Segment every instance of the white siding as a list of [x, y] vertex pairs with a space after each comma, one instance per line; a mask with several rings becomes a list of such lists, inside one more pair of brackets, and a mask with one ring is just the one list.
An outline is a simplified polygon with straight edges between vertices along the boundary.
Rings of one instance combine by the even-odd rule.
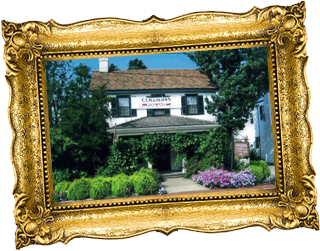
[[[113, 127], [115, 124], [119, 125], [123, 123], [135, 120], [147, 116], [147, 110], [145, 109], [137, 109], [137, 117], [124, 117], [108, 119], [107, 122], [109, 123], [109, 127]], [[216, 122], [216, 117], [211, 115], [207, 113], [206, 109], [204, 109], [204, 115], [181, 115], [181, 108], [171, 108], [170, 111], [170, 115], [173, 116], [182, 116], [197, 119], [206, 120]], [[206, 104], [205, 99], [207, 96], [210, 100], [211, 98], [212, 93], [194, 93], [195, 94], [202, 95], [204, 100], [204, 107], [206, 107]], [[152, 96], [150, 95], [154, 93], [150, 93], [146, 94], [135, 94], [129, 95], [127, 96], [143, 98], [142, 97]], [[181, 97], [185, 95], [187, 93], [175, 93], [173, 94], [165, 94], [168, 96], [176, 96]], [[117, 97], [114, 95], [108, 95], [111, 97]], [[192, 94], [193, 93], [188, 93], [188, 94]]]
[[[270, 95], [268, 92], [261, 100], [257, 105], [257, 106], [252, 113], [253, 115], [254, 124], [251, 124], [249, 119], [244, 129], [238, 133], [237, 139], [241, 139], [248, 136], [250, 145], [256, 146], [255, 138], [260, 136], [260, 140], [261, 148], [255, 148], [258, 156], [260, 156], [268, 162], [274, 163], [273, 137], [272, 134], [271, 110], [270, 105]], [[261, 120], [259, 106], [263, 105], [265, 113], [265, 120]]]

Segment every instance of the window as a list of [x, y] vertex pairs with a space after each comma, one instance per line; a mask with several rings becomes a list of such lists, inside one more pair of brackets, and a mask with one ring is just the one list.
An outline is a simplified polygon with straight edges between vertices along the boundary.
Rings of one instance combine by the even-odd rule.
[[[170, 116], [170, 109], [147, 109], [147, 116]], [[166, 97], [165, 94], [152, 94], [151, 97]]]
[[260, 148], [260, 136], [258, 137], [256, 137], [255, 140], [255, 148]]
[[136, 109], [131, 109], [131, 98], [128, 96], [122, 96], [118, 97], [112, 98], [111, 104], [112, 108], [111, 106], [112, 117], [135, 117], [137, 116], [137, 112]]
[[252, 113], [250, 113], [250, 123], [253, 124], [254, 124], [254, 118]]
[[182, 108], [181, 111], [182, 115], [203, 115], [204, 113], [204, 107], [203, 96], [201, 95], [185, 95], [187, 96], [182, 96], [181, 100], [182, 104]]
[[264, 106], [260, 106], [260, 120], [265, 120], [265, 111]]
[[119, 96], [118, 101], [119, 109], [118, 107], [119, 117], [129, 117], [130, 115], [130, 102], [129, 97], [120, 97]]
[[198, 96], [187, 96], [187, 113], [190, 115], [198, 114], [197, 97]]
[[147, 116], [170, 116], [170, 109], [148, 109], [147, 112]]

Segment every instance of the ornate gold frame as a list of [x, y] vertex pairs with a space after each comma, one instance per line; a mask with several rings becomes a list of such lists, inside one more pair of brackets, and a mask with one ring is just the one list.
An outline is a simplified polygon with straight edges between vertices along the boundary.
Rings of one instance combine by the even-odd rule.
[[[45, 22], [29, 22], [18, 24], [2, 21], [2, 32], [5, 42], [4, 58], [7, 66], [6, 79], [10, 87], [9, 118], [13, 134], [11, 157], [14, 168], [16, 183], [14, 188], [15, 204], [14, 214], [17, 226], [16, 237], [16, 247], [20, 248], [32, 244], [50, 244], [60, 241], [67, 243], [73, 238], [81, 236], [99, 238], [125, 238], [151, 231], [158, 231], [168, 234], [178, 229], [186, 229], [205, 232], [219, 232], [260, 225], [269, 230], [273, 228], [289, 229], [300, 227], [319, 229], [319, 219], [315, 209], [317, 195], [314, 183], [315, 172], [310, 162], [312, 139], [311, 129], [307, 116], [309, 104], [309, 93], [305, 71], [307, 59], [305, 48], [306, 44], [306, 32], [303, 24], [305, 17], [305, 2], [288, 7], [273, 6], [262, 9], [255, 8], [243, 14], [208, 12], [194, 13], [168, 20], [163, 20], [154, 16], [142, 22], [138, 22], [120, 19], [100, 19], [81, 22], [69, 25], [60, 25], [53, 21]], [[231, 192], [195, 193], [180, 195], [152, 196], [137, 198], [74, 202], [54, 204], [51, 170], [50, 141], [44, 63], [48, 60], [57, 60], [98, 57], [105, 55], [112, 56], [179, 51], [220, 49], [254, 47], [255, 46], [266, 46], [268, 51], [268, 59], [274, 143], [277, 187], [273, 190], [251, 190]]]

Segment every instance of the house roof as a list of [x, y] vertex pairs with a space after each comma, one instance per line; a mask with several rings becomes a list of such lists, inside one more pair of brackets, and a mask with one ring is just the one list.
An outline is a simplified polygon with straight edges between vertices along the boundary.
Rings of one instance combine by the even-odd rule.
[[121, 70], [110, 72], [93, 71], [90, 86], [91, 91], [99, 86], [106, 84], [106, 90], [112, 91], [129, 90], [144, 90], [167, 89], [217, 89], [217, 87], [211, 85], [208, 77], [195, 69], [148, 69], [142, 70]]
[[[145, 117], [137, 119], [132, 121], [126, 122], [116, 126], [117, 130], [120, 129], [129, 129], [146, 128], [167, 127], [173, 127], [190, 126], [211, 125], [217, 125], [217, 123], [212, 121], [204, 120], [197, 119], [180, 116], [155, 116], [151, 117]], [[112, 127], [109, 129], [113, 129], [116, 127]]]

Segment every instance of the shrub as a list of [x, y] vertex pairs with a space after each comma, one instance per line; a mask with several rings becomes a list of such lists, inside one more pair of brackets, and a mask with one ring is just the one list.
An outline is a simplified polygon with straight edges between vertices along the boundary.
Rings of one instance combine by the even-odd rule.
[[252, 161], [251, 160], [250, 165], [254, 165], [259, 166], [263, 168], [263, 179], [265, 179], [269, 177], [271, 173], [269, 166], [267, 164], [264, 160], [259, 160], [261, 161]]
[[67, 181], [62, 181], [55, 186], [54, 191], [55, 191], [54, 196], [54, 201], [57, 202], [61, 202], [67, 200], [67, 196], [68, 190], [70, 186], [71, 182]]
[[112, 196], [117, 197], [126, 197], [130, 196], [133, 192], [133, 185], [131, 181], [127, 175], [123, 174], [121, 174], [114, 176], [112, 179], [112, 186], [111, 190]]
[[85, 178], [80, 178], [82, 179], [77, 179], [72, 182], [69, 188], [68, 194], [67, 197], [70, 200], [82, 200], [86, 199], [90, 197], [90, 192], [91, 182], [89, 179]]
[[264, 179], [268, 178], [269, 176], [270, 178], [271, 171], [269, 167], [265, 161], [259, 161], [264, 163], [262, 165], [263, 169]]
[[143, 167], [139, 170], [140, 171], [134, 173], [134, 175], [138, 173], [140, 174], [141, 173], [147, 174], [151, 175], [157, 184], [158, 184], [164, 181], [164, 176], [161, 174], [155, 169], [147, 169]]
[[144, 195], [157, 194], [159, 189], [155, 180], [152, 175], [150, 175], [151, 172], [145, 169], [144, 170], [136, 172], [134, 175], [132, 175], [130, 179], [131, 179], [134, 187], [134, 192], [139, 195]]
[[199, 172], [204, 170], [204, 167], [202, 161], [197, 159], [198, 158], [192, 158], [188, 160], [185, 165], [186, 173], [184, 175], [185, 178], [190, 178], [194, 175], [198, 174]]
[[56, 185], [54, 191], [55, 189], [55, 192], [59, 193], [68, 191], [69, 187], [70, 187], [71, 183], [70, 181], [63, 181], [61, 182]]
[[94, 199], [102, 199], [110, 196], [111, 194], [111, 188], [112, 182], [111, 178], [97, 177], [98, 178], [94, 178], [91, 182], [90, 197]]
[[249, 165], [248, 169], [250, 169], [253, 175], [256, 177], [257, 181], [257, 182], [261, 182], [264, 178], [263, 169], [263, 167], [256, 165]]

